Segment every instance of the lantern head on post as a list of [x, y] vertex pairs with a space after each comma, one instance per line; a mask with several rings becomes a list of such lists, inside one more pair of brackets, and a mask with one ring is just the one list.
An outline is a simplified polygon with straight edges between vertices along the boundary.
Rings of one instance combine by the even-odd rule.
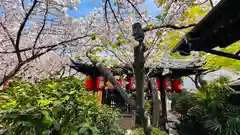
[[133, 34], [131, 35], [135, 37], [133, 38], [137, 41], [143, 41], [144, 39], [144, 32], [140, 23], [136, 23], [132, 25], [132, 32]]

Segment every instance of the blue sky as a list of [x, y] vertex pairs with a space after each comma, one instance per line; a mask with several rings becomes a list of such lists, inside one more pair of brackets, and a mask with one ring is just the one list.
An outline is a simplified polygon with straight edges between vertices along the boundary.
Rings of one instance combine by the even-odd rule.
[[[96, 2], [94, 2], [91, 0], [81, 0], [81, 2], [78, 6], [79, 11], [74, 11], [69, 9], [67, 12], [70, 16], [75, 17], [82, 17], [86, 16], [95, 8], [99, 8], [100, 6], [100, 1], [102, 0], [96, 0]], [[158, 8], [154, 2], [154, 0], [144, 0], [146, 1], [142, 4], [138, 6], [142, 9], [146, 9], [150, 12], [148, 13], [153, 17], [154, 17], [160, 14], [161, 10], [162, 9]]]
[[3, 8], [0, 7], [0, 16], [2, 16]]
[[67, 9], [67, 13], [73, 17], [82, 17], [87, 16], [96, 6], [96, 8], [100, 7], [100, 1], [102, 0], [96, 0], [96, 2], [93, 2], [93, 0], [81, 0], [81, 2], [78, 6], [78, 11], [68, 10]]
[[[78, 6], [78, 10], [76, 11], [68, 9], [67, 12], [67, 14], [75, 18], [87, 16], [94, 8], [99, 8], [100, 6], [100, 1], [102, 0], [96, 0], [94, 3], [93, 0], [81, 0], [81, 2]], [[154, 2], [154, 0], [145, 0], [145, 2], [144, 3], [139, 5], [138, 7], [142, 9], [147, 9], [149, 12], [150, 16], [154, 17], [160, 14], [161, 10], [162, 9], [158, 8]], [[30, 2], [30, 0], [25, 0], [26, 3]], [[4, 9], [0, 8], [0, 12]], [[1, 17], [1, 12], [0, 15]]]

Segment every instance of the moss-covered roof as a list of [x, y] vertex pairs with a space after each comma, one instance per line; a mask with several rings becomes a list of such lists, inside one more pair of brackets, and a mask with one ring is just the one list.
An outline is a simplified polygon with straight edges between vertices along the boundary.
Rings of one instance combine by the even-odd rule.
[[[163, 58], [159, 58], [157, 62], [155, 60], [154, 62], [148, 61], [145, 66], [145, 72], [150, 74], [148, 75], [151, 76], [159, 76], [166, 72], [165, 75], [168, 74], [168, 75], [181, 76], [186, 76], [194, 74], [205, 71], [206, 70], [201, 68], [204, 63], [203, 62], [201, 59], [180, 60], [176, 60]], [[83, 73], [83, 74], [91, 76], [96, 75], [96, 76], [101, 75], [101, 74], [98, 69], [93, 65], [88, 63], [78, 62], [73, 62], [73, 65], [70, 67], [73, 68], [79, 72]], [[132, 75], [132, 66], [128, 65], [116, 65], [109, 68], [114, 74], [127, 74]], [[170, 71], [168, 72], [165, 71]]]

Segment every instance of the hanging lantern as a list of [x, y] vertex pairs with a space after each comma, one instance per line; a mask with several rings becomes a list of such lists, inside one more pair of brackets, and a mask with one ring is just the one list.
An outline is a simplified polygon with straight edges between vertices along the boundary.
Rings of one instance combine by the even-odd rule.
[[97, 86], [96, 84], [97, 88], [97, 89], [101, 89], [104, 88], [104, 77], [97, 77], [97, 82], [96, 80]]
[[131, 77], [129, 80], [129, 90], [136, 90], [136, 81], [135, 77]]
[[93, 90], [93, 79], [90, 77], [88, 77], [86, 81], [86, 88], [89, 90]]
[[179, 93], [181, 92], [182, 86], [182, 82], [181, 78], [177, 78], [179, 79], [174, 79], [172, 82], [172, 87], [174, 92]]

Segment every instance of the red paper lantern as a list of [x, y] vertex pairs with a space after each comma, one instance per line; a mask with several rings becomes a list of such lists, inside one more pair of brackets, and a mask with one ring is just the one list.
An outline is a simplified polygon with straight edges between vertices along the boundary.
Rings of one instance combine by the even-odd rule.
[[[168, 79], [163, 80], [163, 88], [166, 89], [170, 90], [171, 88], [171, 80], [167, 78]], [[160, 89], [161, 87], [161, 80], [159, 79], [157, 79], [155, 80], [156, 84], [156, 89]]]
[[96, 83], [97, 83], [96, 87], [97, 85], [97, 89], [101, 89], [104, 88], [104, 77], [98, 77]]
[[3, 85], [3, 88], [7, 85], [8, 81], [9, 80], [6, 80]]
[[179, 93], [181, 92], [182, 86], [182, 80], [180, 79], [174, 79], [172, 82], [173, 86], [172, 84], [172, 87], [174, 91], [174, 92]]
[[129, 80], [129, 90], [136, 90], [136, 81], [135, 77], [131, 77]]
[[89, 90], [94, 90], [94, 79], [92, 77], [88, 77], [86, 81], [86, 88]]

